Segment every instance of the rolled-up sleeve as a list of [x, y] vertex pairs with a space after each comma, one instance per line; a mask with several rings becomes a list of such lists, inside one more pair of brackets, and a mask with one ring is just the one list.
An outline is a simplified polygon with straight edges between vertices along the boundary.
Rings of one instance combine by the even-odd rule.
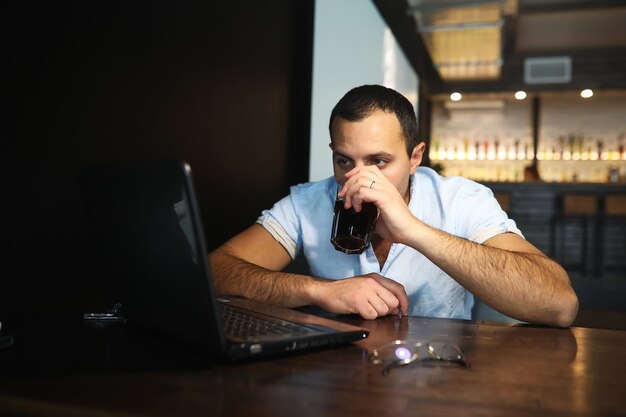
[[514, 233], [524, 238], [522, 233], [517, 226], [514, 220], [509, 218], [507, 214], [502, 209], [490, 189], [482, 185], [476, 183], [469, 187], [464, 187], [459, 203], [455, 205], [455, 210], [460, 210], [465, 211], [464, 215], [458, 215], [454, 217], [460, 219], [457, 225], [459, 234], [465, 237], [469, 240], [481, 244], [493, 237], [506, 233]]
[[294, 260], [301, 246], [300, 240], [299, 223], [292, 201], [291, 196], [286, 196], [275, 204], [271, 209], [263, 211], [261, 215], [256, 222], [265, 228], [285, 249]]

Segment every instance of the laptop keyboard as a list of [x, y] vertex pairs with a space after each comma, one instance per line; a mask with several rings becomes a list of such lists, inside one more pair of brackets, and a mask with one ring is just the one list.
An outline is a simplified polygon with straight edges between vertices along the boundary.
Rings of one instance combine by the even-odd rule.
[[277, 319], [266, 319], [248, 314], [244, 312], [226, 305], [220, 305], [220, 314], [225, 333], [229, 335], [244, 339], [252, 339], [265, 336], [290, 334], [299, 335], [307, 333], [312, 331], [312, 329], [303, 325], [288, 322]]

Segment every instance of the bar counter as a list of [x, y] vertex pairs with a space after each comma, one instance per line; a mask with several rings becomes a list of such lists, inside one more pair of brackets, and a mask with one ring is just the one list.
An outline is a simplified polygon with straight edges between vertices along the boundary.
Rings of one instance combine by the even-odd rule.
[[516, 222], [526, 238], [541, 250], [561, 263], [574, 276], [601, 278], [626, 278], [626, 183], [556, 183], [537, 181], [517, 183], [482, 183], [492, 190], [504, 209]]
[[[415, 415], [440, 416], [469, 415], [494, 416], [577, 416], [625, 415], [626, 409], [623, 380], [626, 373], [626, 331], [582, 328], [559, 329], [527, 325], [413, 317], [388, 317], [366, 322], [350, 315], [340, 320], [367, 327], [371, 337], [348, 346], [238, 364], [193, 365], [190, 357], [170, 347], [164, 340], [138, 341], [128, 329], [118, 334], [100, 329], [72, 333], [79, 343], [60, 338], [41, 340], [37, 348], [30, 350], [27, 345], [36, 345], [37, 337], [0, 352], [0, 414], [11, 416], [218, 416], [392, 416]], [[440, 362], [419, 362], [395, 368], [385, 375], [381, 366], [368, 363], [368, 350], [397, 339], [420, 341], [444, 340], [455, 343], [462, 348], [471, 368]]]
[[626, 182], [612, 183], [562, 183], [538, 181], [530, 181], [526, 182], [481, 182], [498, 195], [508, 195], [510, 200], [508, 209], [511, 213], [527, 217], [536, 216], [543, 218], [550, 218], [557, 211], [559, 198], [564, 195], [573, 194], [590, 194], [597, 197], [598, 211], [603, 209], [604, 200], [607, 196], [614, 195], [626, 196]]

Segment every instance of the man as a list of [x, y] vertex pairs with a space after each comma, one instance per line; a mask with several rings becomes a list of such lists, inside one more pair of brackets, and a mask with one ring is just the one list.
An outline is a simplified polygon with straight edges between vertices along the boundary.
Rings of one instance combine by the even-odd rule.
[[[218, 293], [243, 296], [288, 306], [317, 305], [331, 312], [360, 314], [365, 320], [391, 314], [470, 318], [474, 295], [502, 313], [523, 321], [565, 327], [572, 323], [578, 311], [578, 301], [565, 271], [523, 238], [515, 223], [502, 211], [490, 190], [479, 184], [460, 177], [443, 178], [428, 168], [420, 167], [426, 144], [418, 140], [415, 113], [409, 101], [396, 91], [381, 86], [365, 85], [351, 90], [338, 102], [331, 114], [329, 125], [334, 172], [334, 177], [292, 187], [289, 195], [264, 212], [255, 224], [210, 254]], [[346, 208], [352, 207], [358, 212], [364, 202], [374, 203], [380, 212], [371, 246], [359, 255], [338, 252], [329, 241], [335, 197], [344, 198]], [[310, 266], [312, 276], [280, 272], [302, 251]]]

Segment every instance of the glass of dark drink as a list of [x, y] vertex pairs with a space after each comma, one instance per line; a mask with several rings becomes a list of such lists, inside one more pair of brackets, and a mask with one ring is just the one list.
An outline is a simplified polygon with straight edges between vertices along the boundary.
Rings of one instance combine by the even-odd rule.
[[332, 229], [331, 234], [331, 242], [335, 248], [337, 250], [347, 254], [360, 254], [369, 246], [378, 215], [378, 208], [372, 203], [363, 202], [361, 211], [357, 213], [354, 208], [344, 209], [344, 199], [337, 199], [335, 203]]

